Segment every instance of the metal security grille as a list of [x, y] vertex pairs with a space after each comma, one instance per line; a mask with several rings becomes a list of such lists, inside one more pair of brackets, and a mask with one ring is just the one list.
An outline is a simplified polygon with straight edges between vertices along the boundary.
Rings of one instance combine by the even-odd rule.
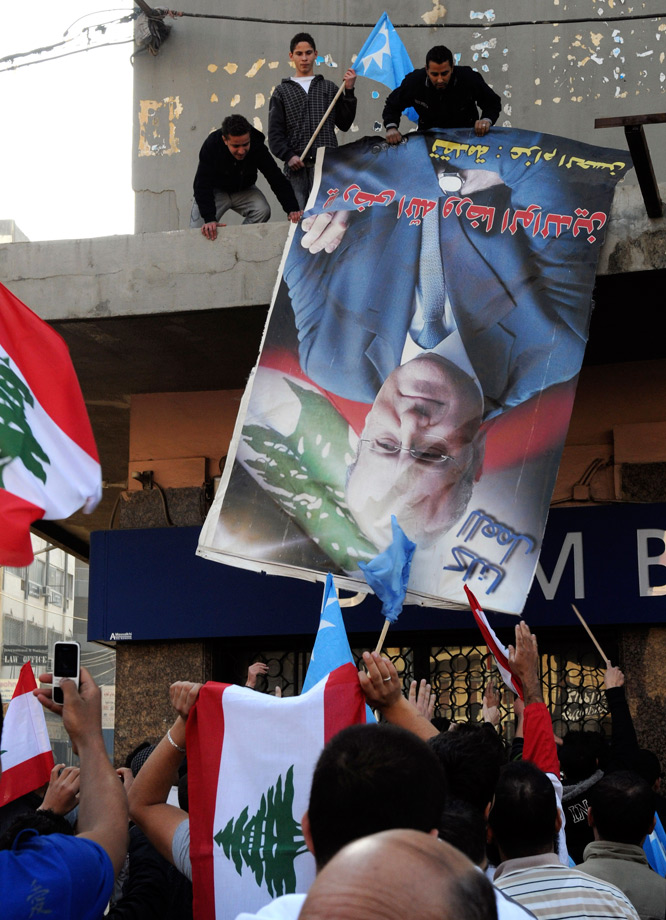
[[[501, 693], [501, 734], [510, 743], [514, 733], [514, 718], [511, 694], [504, 686], [492, 658], [476, 633], [445, 635], [445, 644], [431, 645], [410, 634], [410, 644], [385, 646], [383, 653], [393, 661], [406, 691], [413, 679], [428, 678], [436, 695], [435, 715], [459, 722], [481, 720], [484, 689], [491, 677]], [[545, 635], [539, 635], [541, 653], [541, 671], [544, 699], [551, 713], [555, 733], [561, 737], [570, 730], [598, 730], [608, 734], [610, 727], [603, 690], [604, 670], [597, 654], [576, 634], [571, 637], [562, 631], [557, 634]], [[237, 649], [236, 659], [246, 658], [248, 663], [261, 659], [269, 665], [268, 677], [258, 682], [257, 689], [273, 694], [279, 685], [285, 697], [300, 692], [307, 669], [311, 648], [309, 640], [307, 649], [275, 650]], [[351, 648], [358, 666], [364, 649], [373, 648], [376, 637], [359, 635]], [[605, 637], [603, 646], [615, 662], [617, 653], [611, 637]]]

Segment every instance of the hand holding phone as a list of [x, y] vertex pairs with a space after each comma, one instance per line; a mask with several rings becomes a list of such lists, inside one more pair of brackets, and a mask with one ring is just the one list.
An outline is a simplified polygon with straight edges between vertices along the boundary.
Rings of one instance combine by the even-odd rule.
[[54, 643], [53, 689], [52, 694], [53, 701], [58, 704], [63, 704], [64, 698], [60, 683], [63, 678], [74, 680], [78, 691], [80, 676], [80, 644], [75, 641], [63, 641]]

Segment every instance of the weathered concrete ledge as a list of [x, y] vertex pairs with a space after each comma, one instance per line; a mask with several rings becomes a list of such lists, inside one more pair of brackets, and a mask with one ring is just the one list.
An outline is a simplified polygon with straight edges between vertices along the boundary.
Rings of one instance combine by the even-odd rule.
[[[197, 229], [69, 241], [8, 243], [0, 246], [0, 280], [47, 321], [128, 316], [260, 305], [270, 302], [290, 224], [283, 221], [258, 225], [221, 228], [216, 242], [206, 241]], [[617, 188], [599, 264], [599, 275], [666, 268], [666, 218], [649, 220], [637, 185]], [[666, 200], [666, 184], [661, 195]]]
[[270, 303], [289, 226], [285, 221], [260, 225], [221, 228], [215, 243], [204, 239], [198, 229], [67, 241], [15, 243], [0, 245], [0, 281], [43, 318], [49, 321], [142, 315], [266, 304]]

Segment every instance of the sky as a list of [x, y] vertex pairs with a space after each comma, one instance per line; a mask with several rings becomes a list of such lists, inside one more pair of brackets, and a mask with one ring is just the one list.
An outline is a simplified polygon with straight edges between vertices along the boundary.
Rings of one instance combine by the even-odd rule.
[[[9, 71], [7, 62], [0, 61], [0, 220], [12, 220], [33, 241], [85, 238], [134, 233], [134, 196], [131, 183], [133, 104], [132, 95], [132, 42], [88, 51], [51, 61], [46, 58], [85, 45], [85, 37], [46, 54], [20, 58], [14, 62], [41, 61]], [[34, 0], [29, 4], [14, 4], [3, 10], [0, 32], [0, 58], [63, 41], [63, 33], [69, 29], [67, 37], [78, 35], [84, 27], [119, 19], [135, 8], [124, 0], [112, 9], [81, 0]], [[133, 38], [131, 22], [88, 33], [90, 45]]]

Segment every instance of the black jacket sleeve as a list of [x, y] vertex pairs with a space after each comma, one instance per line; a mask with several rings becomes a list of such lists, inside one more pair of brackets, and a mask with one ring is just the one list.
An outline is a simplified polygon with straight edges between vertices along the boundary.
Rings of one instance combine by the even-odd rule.
[[501, 112], [501, 97], [488, 86], [481, 75], [473, 71], [471, 77], [474, 101], [481, 111], [481, 118], [489, 118], [494, 125]]
[[269, 184], [279, 201], [286, 214], [300, 210], [299, 206], [290, 182], [282, 173], [266, 147], [262, 144], [261, 151], [257, 161], [257, 167], [267, 180]]
[[214, 193], [215, 171], [217, 157], [215, 150], [215, 135], [210, 135], [201, 147], [199, 158], [199, 163], [194, 181], [194, 196], [202, 218], [206, 224], [215, 221], [216, 213]]
[[399, 127], [401, 115], [404, 109], [413, 105], [414, 97], [415, 75], [417, 72], [415, 71], [410, 74], [407, 74], [399, 86], [388, 95], [382, 114], [382, 120], [385, 127], [392, 125]]
[[639, 747], [637, 738], [630, 711], [626, 699], [624, 687], [614, 687], [605, 691], [607, 701], [611, 716], [612, 727], [611, 738], [611, 755], [607, 772], [622, 769], [631, 769], [633, 758]]
[[270, 99], [269, 106], [268, 141], [270, 152], [285, 163], [295, 155], [299, 155], [293, 150], [288, 141], [284, 105], [277, 87]]
[[348, 131], [351, 127], [356, 114], [357, 104], [357, 100], [353, 89], [349, 91], [345, 89], [337, 102], [334, 110], [335, 124], [338, 129], [342, 131]]

